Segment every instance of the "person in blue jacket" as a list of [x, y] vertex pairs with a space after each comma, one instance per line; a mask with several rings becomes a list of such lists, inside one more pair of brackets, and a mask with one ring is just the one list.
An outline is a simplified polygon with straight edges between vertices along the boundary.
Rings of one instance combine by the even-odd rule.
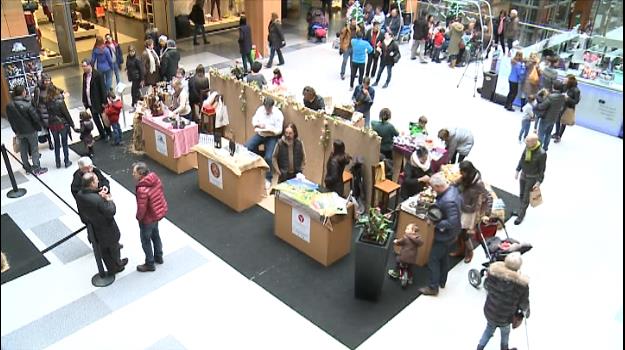
[[112, 58], [110, 49], [106, 45], [103, 36], [96, 36], [96, 41], [92, 53], [91, 61], [91, 65], [99, 72], [104, 76], [105, 90], [107, 92], [111, 89], [112, 85], [112, 81], [113, 69], [114, 64]]
[[369, 42], [363, 39], [363, 35], [360, 31], [356, 33], [356, 36], [351, 40], [352, 52], [352, 61], [351, 72], [350, 87], [350, 91], [352, 91], [354, 87], [354, 82], [356, 75], [357, 70], [358, 72], [359, 85], [362, 84], [365, 71], [365, 66], [367, 55], [373, 52], [373, 48]]
[[109, 48], [113, 64], [113, 71], [115, 75], [116, 82], [118, 85], [121, 81], [120, 78], [120, 72], [123, 62], [124, 62], [123, 57], [123, 53], [121, 48], [118, 42], [113, 39], [111, 34], [107, 33], [105, 36], [105, 45]]
[[435, 226], [434, 241], [432, 246], [428, 263], [428, 269], [430, 273], [430, 282], [428, 286], [419, 289], [420, 294], [434, 296], [438, 294], [439, 288], [444, 288], [446, 284], [449, 267], [449, 259], [450, 248], [460, 233], [462, 229], [460, 217], [462, 198], [456, 186], [451, 186], [443, 174], [439, 172], [430, 178], [430, 185], [437, 194], [436, 205], [442, 212], [442, 219]]
[[518, 94], [519, 84], [524, 81], [526, 72], [525, 62], [523, 58], [523, 54], [521, 51], [517, 51], [514, 57], [511, 61], [511, 69], [509, 77], [509, 91], [505, 105], [505, 109], [509, 111], [515, 111], [512, 105], [514, 100]]

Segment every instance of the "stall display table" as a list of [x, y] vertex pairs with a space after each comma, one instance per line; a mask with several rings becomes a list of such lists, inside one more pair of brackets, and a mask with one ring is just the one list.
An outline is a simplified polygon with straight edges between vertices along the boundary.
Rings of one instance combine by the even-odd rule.
[[197, 124], [193, 123], [182, 129], [174, 129], [170, 124], [163, 121], [164, 116], [158, 117], [152, 117], [148, 114], [144, 114], [142, 120], [142, 134], [145, 147], [145, 152], [149, 157], [176, 173], [180, 174], [197, 167], [197, 158], [192, 148], [199, 142], [198, 129]]
[[[398, 218], [398, 222], [395, 235], [395, 239], [401, 239], [404, 235], [405, 229], [408, 224], [415, 224], [419, 229], [419, 235], [422, 237], [424, 244], [417, 249], [417, 257], [415, 263], [418, 266], [422, 267], [427, 265], [434, 238], [434, 225], [427, 222], [424, 215], [414, 213], [413, 211], [405, 210], [402, 203], [402, 208], [399, 212]], [[400, 251], [398, 246], [394, 246], [395, 253], [399, 254]]]
[[[274, 230], [275, 235], [318, 262], [327, 267], [350, 253], [352, 244], [353, 214], [354, 209], [351, 203], [347, 204], [346, 215], [339, 214], [328, 217], [318, 214], [310, 206], [302, 204], [299, 200], [284, 192], [277, 192], [275, 198]], [[307, 194], [309, 198], [316, 196], [318, 192], [312, 191]]]
[[[411, 145], [395, 143], [393, 146], [393, 178], [395, 181], [399, 181], [399, 175], [403, 170], [405, 163], [409, 161], [412, 154], [416, 149], [416, 145]], [[441, 147], [432, 147], [431, 152], [432, 157], [431, 166], [432, 172], [435, 173], [439, 171], [441, 167], [449, 162], [449, 156], [447, 150]]]
[[227, 148], [228, 142], [221, 141], [224, 147], [217, 149], [212, 145], [200, 144], [193, 147], [193, 151], [197, 154], [198, 176], [199, 188], [228, 206], [237, 212], [241, 212], [262, 201], [266, 194], [264, 185], [265, 181], [265, 173], [269, 168], [263, 158], [238, 146], [239, 150], [231, 157]]

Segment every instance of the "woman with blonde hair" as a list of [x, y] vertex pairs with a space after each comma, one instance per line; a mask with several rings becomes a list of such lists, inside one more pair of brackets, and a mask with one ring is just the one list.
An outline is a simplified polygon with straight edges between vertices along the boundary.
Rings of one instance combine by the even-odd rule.
[[512, 106], [514, 101], [517, 96], [520, 82], [522, 82], [525, 77], [526, 72], [525, 63], [523, 58], [523, 54], [521, 51], [517, 51], [514, 57], [511, 62], [511, 69], [509, 77], [509, 91], [506, 102], [505, 106], [506, 110], [511, 111], [515, 111]]
[[523, 84], [522, 98], [521, 102], [521, 106], [525, 106], [525, 104], [527, 97], [532, 95], [537, 96], [540, 86], [540, 81], [541, 73], [538, 66], [540, 61], [536, 52], [531, 52], [529, 58], [526, 62], [526, 77]]

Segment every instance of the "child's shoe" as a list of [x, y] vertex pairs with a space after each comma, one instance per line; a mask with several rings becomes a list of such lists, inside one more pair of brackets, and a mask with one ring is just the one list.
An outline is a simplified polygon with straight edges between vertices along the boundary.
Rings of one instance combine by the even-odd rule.
[[388, 274], [391, 278], [395, 279], [399, 278], [399, 271], [395, 269], [390, 269], [388, 270]]

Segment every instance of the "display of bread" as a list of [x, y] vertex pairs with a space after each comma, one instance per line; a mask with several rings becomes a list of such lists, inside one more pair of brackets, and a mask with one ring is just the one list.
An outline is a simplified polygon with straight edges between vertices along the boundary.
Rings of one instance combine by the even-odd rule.
[[449, 182], [453, 184], [457, 183], [461, 178], [461, 175], [459, 169], [457, 165], [451, 164], [446, 164], [441, 167], [441, 171]]
[[418, 194], [418, 204], [422, 206], [429, 206], [435, 203], [436, 201], [436, 194], [434, 190], [430, 187], [427, 187], [427, 188]]

